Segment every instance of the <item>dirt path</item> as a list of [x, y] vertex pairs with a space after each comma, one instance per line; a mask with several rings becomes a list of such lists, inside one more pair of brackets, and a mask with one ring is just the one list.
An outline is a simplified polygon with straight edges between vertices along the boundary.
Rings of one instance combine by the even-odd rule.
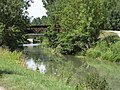
[[2, 88], [0, 85], [0, 90], [5, 90], [3, 86]]

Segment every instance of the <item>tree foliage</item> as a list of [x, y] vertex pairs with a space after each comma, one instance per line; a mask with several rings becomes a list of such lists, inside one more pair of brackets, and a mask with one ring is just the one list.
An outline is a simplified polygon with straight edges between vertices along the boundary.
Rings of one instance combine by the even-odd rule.
[[41, 19], [39, 18], [41, 17], [36, 17], [38, 18], [34, 18], [31, 23], [33, 25], [41, 25], [42, 23]]
[[103, 29], [116, 30], [120, 30], [120, 0], [108, 0], [110, 1], [106, 1], [105, 6], [107, 14], [107, 18], [106, 16], [107, 19], [105, 25], [104, 24], [105, 28]]
[[[43, 0], [44, 2], [45, 8], [47, 9], [48, 19], [50, 23], [51, 27], [48, 33], [48, 37], [50, 44], [49, 44], [50, 46], [58, 49], [61, 53], [68, 54], [74, 54], [77, 52], [85, 50], [90, 47], [97, 41], [100, 29], [103, 28], [104, 24], [105, 21], [106, 23], [107, 17], [106, 19], [107, 15], [105, 6], [106, 0], [89, 0], [91, 1], [85, 0], [57, 0], [49, 2], [48, 1], [50, 0]], [[59, 26], [60, 24], [61, 31], [60, 33], [56, 33], [56, 26]]]
[[38, 17], [33, 19], [31, 23], [31, 25], [49, 25], [47, 24], [48, 22], [48, 18], [46, 16], [42, 16], [42, 18]]
[[10, 0], [12, 1], [8, 0], [1, 0], [0, 3], [0, 23], [2, 24], [0, 24], [2, 28], [4, 25], [4, 28], [0, 30], [2, 30], [1, 34], [2, 32], [1, 37], [2, 37], [1, 41], [2, 45], [10, 46], [8, 47], [14, 49], [18, 46], [18, 43], [22, 42], [22, 35], [24, 31], [24, 30], [29, 22], [29, 19], [26, 13], [26, 9], [30, 6], [30, 0]]

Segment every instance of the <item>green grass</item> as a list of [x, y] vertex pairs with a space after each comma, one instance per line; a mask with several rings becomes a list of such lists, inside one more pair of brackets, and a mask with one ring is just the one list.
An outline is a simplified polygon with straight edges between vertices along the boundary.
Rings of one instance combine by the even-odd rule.
[[19, 63], [21, 62], [17, 60], [21, 57], [21, 53], [15, 52], [12, 53], [6, 50], [4, 50], [0, 49], [0, 86], [4, 87], [7, 90], [74, 90], [74, 87], [67, 85], [66, 85], [64, 81], [60, 80], [58, 80], [54, 77], [46, 75], [43, 75], [36, 71], [32, 71], [27, 69], [24, 67], [23, 67], [22, 63]]
[[[84, 67], [80, 66], [80, 67], [75, 70], [77, 70], [76, 73], [72, 73], [72, 68], [71, 64], [73, 63], [68, 62], [64, 63], [66, 67], [64, 72], [62, 72], [66, 77], [62, 79], [56, 77], [52, 75], [42, 74], [38, 73], [40, 72], [28, 70], [25, 66], [23, 62], [20, 62], [20, 61], [22, 54], [21, 52], [16, 52], [18, 51], [12, 52], [10, 52], [7, 50], [0, 49], [0, 86], [4, 87], [7, 90], [93, 90], [93, 89], [88, 89], [89, 87], [85, 85], [87, 85], [91, 84], [91, 87], [95, 85], [96, 84], [100, 84], [99, 86], [101, 86], [101, 79], [102, 81], [101, 77], [105, 78], [105, 80], [107, 80], [109, 87], [113, 90], [119, 90], [120, 86], [120, 65], [114, 62], [107, 61], [103, 60], [99, 60], [99, 58], [95, 59], [82, 56], [77, 58], [83, 59], [85, 60], [87, 64], [86, 63]], [[85, 77], [84, 74], [93, 72], [92, 71], [92, 67], [94, 69], [95, 67], [95, 72], [97, 69], [97, 73], [100, 75], [100, 79], [99, 77], [90, 77], [90, 79], [94, 80], [94, 84], [93, 81], [83, 81], [84, 83], [81, 82], [79, 78], [76, 78], [76, 74], [77, 75], [80, 75], [78, 76], [77, 77], [81, 77], [83, 75], [86, 79], [86, 75]], [[83, 86], [84, 87], [79, 86], [79, 82], [82, 83]], [[91, 67], [90, 71], [88, 70], [87, 69], [88, 66]], [[69, 84], [66, 85], [66, 80]], [[60, 69], [62, 69], [62, 68], [60, 65]], [[98, 89], [96, 90], [101, 90], [102, 89]], [[77, 88], [77, 84], [78, 82], [78, 86]], [[71, 74], [72, 76], [72, 77], [70, 76]], [[69, 73], [66, 72], [68, 71]], [[60, 70], [62, 71], [64, 70]], [[80, 74], [77, 74], [78, 73]], [[94, 89], [95, 90], [97, 89]]]

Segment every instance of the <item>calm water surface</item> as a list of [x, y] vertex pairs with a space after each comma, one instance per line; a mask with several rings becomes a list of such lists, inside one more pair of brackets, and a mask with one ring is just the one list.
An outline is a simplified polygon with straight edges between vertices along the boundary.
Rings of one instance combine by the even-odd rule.
[[24, 48], [24, 53], [28, 58], [26, 61], [27, 68], [34, 70], [38, 70], [39, 72], [44, 74], [47, 73], [57, 74], [59, 70], [57, 69], [65, 69], [66, 66], [67, 68], [69, 64], [70, 70], [72, 67], [77, 68], [83, 64], [80, 60], [72, 56], [68, 56], [64, 57], [56, 56], [52, 55], [50, 50], [48, 48], [48, 50], [43, 48], [43, 47], [39, 45], [40, 46], [36, 46], [36, 43], [35, 46], [31, 45], [27, 44], [29, 45], [26, 44]]

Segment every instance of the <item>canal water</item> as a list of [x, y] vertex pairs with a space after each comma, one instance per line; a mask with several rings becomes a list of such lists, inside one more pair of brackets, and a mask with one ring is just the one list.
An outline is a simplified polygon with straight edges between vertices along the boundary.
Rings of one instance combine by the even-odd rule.
[[54, 67], [54, 66], [54, 63], [56, 67], [58, 63], [61, 64], [62, 64], [63, 61], [66, 62], [68, 61], [65, 59], [71, 59], [68, 57], [64, 58], [66, 57], [61, 57], [53, 55], [49, 49], [45, 48], [44, 48], [40, 45], [34, 44], [36, 45], [32, 44], [33, 45], [29, 44], [26, 44], [24, 48], [24, 53], [26, 56], [27, 57], [26, 64], [29, 69], [35, 70], [39, 70], [41, 74], [42, 73], [46, 73], [50, 70], [47, 69], [50, 68], [51, 64], [53, 65], [54, 69], [58, 69]]
[[73, 57], [75, 56], [59, 56], [51, 53], [53, 52], [49, 50], [51, 49], [49, 49], [45, 48], [40, 45], [36, 46], [38, 45], [33, 46], [35, 45], [25, 45], [24, 48], [24, 54], [25, 54], [27, 58], [26, 63], [27, 68], [33, 70], [33, 71], [37, 71], [43, 74], [54, 75], [58, 76], [59, 78], [68, 77], [68, 78], [70, 77], [74, 77], [79, 80], [80, 80], [81, 77], [83, 79], [87, 73], [95, 71], [95, 69], [94, 68], [89, 66], [85, 61], [86, 60], [81, 60], [78, 58]]

